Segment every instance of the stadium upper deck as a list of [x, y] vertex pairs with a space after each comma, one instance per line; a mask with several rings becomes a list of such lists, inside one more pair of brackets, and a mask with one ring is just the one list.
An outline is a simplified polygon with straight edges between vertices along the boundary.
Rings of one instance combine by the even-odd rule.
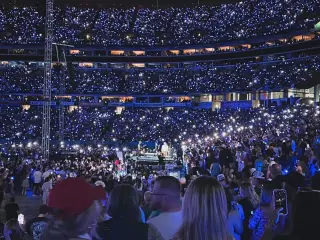
[[[318, 0], [248, 0], [234, 4], [213, 6], [205, 5], [190, 7], [174, 7], [157, 9], [132, 7], [128, 8], [104, 8], [100, 9], [69, 7], [56, 7], [54, 15], [55, 23], [54, 37], [56, 42], [75, 45], [106, 46], [173, 46], [211, 44], [219, 42], [240, 40], [271, 36], [282, 33], [290, 33], [298, 31], [307, 31], [315, 25], [319, 20], [320, 5]], [[4, 44], [38, 44], [44, 42], [44, 9], [39, 7], [3, 8], [0, 12], [0, 41]]]

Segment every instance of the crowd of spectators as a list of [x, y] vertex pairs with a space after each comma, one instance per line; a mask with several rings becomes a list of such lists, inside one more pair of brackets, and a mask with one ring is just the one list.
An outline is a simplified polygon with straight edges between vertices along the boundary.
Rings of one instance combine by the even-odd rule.
[[[296, 104], [258, 108], [209, 110], [192, 108], [126, 108], [121, 110], [103, 107], [65, 106], [64, 141], [59, 140], [59, 109], [52, 106], [50, 120], [51, 124], [50, 161], [43, 159], [41, 153], [42, 106], [0, 105], [0, 209], [4, 202], [4, 216], [0, 213], [0, 232], [5, 240], [69, 240], [130, 239], [153, 240], [290, 240], [317, 239], [318, 234], [319, 198], [320, 182], [320, 107], [306, 99], [301, 99]], [[199, 44], [269, 35], [308, 28], [316, 23], [320, 9], [318, 0], [248, 0], [234, 4], [163, 9], [131, 8], [96, 9], [67, 7], [54, 9], [54, 41], [79, 45], [141, 45], [145, 46]], [[65, 77], [67, 93], [158, 93], [221, 92], [264, 88], [279, 89], [308, 81], [319, 68], [319, 56], [307, 56], [298, 59], [256, 64], [241, 63], [229, 66], [217, 67], [205, 64], [177, 69], [89, 69], [54, 66], [52, 73], [52, 92], [60, 91], [59, 78]], [[6, 44], [38, 44], [44, 41], [44, 11], [35, 7], [16, 8], [0, 9], [0, 42]], [[21, 97], [9, 93], [42, 93], [43, 69], [39, 65], [18, 63], [11, 67], [0, 67], [0, 93], [5, 93], [0, 100], [21, 101]], [[25, 195], [41, 195], [43, 205], [39, 207], [39, 215], [25, 221], [19, 213], [23, 208], [16, 203], [14, 196], [21, 193], [23, 199]], [[159, 162], [152, 167], [150, 162], [137, 161], [147, 153], [159, 157]], [[275, 196], [274, 189], [285, 191], [285, 198], [279, 210]], [[161, 167], [162, 162], [169, 154], [164, 149], [165, 144], [175, 151], [172, 161]], [[91, 102], [95, 98], [82, 96], [80, 100]], [[41, 96], [31, 96], [34, 101], [41, 101]]]
[[[246, 39], [258, 36], [263, 36], [286, 32], [312, 28], [319, 20], [319, 4], [317, 0], [265, 0], [261, 1], [255, 0], [248, 0], [232, 4], [225, 4], [217, 6], [200, 6], [181, 8], [152, 9], [146, 8], [132, 8], [126, 9], [116, 8], [102, 9], [67, 7], [54, 7], [54, 41], [74, 45], [102, 45], [106, 46], [139, 45], [147, 46], [166, 45], [208, 44], [219, 41]], [[0, 9], [0, 42], [8, 44], [36, 44], [44, 41], [44, 23], [45, 15], [43, 10], [35, 7], [26, 7], [22, 8], [14, 7], [9, 9], [4, 8]]]
[[[268, 133], [275, 133], [284, 138], [293, 131], [303, 131], [298, 129], [292, 130], [302, 122], [307, 125], [312, 120], [316, 121], [315, 125], [319, 125], [319, 108], [304, 106], [298, 106], [293, 108], [287, 108], [253, 109], [240, 111], [236, 110], [215, 111], [199, 109], [176, 109], [168, 111], [160, 108], [130, 108], [123, 110], [120, 114], [113, 109], [81, 108], [66, 113], [65, 118], [65, 141], [101, 141], [118, 142], [118, 144], [126, 144], [132, 141], [155, 141], [159, 139], [165, 139], [173, 143], [182, 141], [203, 142], [206, 138], [206, 142], [215, 137], [223, 137], [232, 133], [234, 137], [238, 134], [242, 135], [246, 135], [250, 138], [254, 138], [257, 132], [262, 135]], [[17, 106], [1, 106], [0, 125], [0, 139], [4, 139], [17, 145], [21, 143], [25, 145], [28, 140], [33, 147], [35, 141], [41, 139], [42, 107], [33, 106], [28, 110], [22, 110], [22, 108]], [[59, 139], [58, 109], [53, 108], [51, 112], [51, 136], [54, 141]]]
[[43, 69], [29, 67], [27, 66], [17, 66], [15, 67], [11, 67], [1, 71], [0, 74], [1, 92], [3, 93], [5, 92], [10, 93], [17, 92], [40, 93], [42, 88], [44, 72]]
[[[290, 107], [252, 109], [245, 111], [234, 110], [222, 111], [212, 111], [192, 109], [186, 109], [166, 111], [159, 109], [129, 109], [116, 116], [112, 111], [82, 109], [71, 113], [73, 117], [67, 121], [67, 131], [75, 132], [77, 140], [99, 140], [98, 132], [105, 134], [106, 138], [123, 138], [123, 158], [119, 157], [120, 144], [117, 149], [103, 144], [52, 146], [51, 162], [43, 161], [39, 152], [40, 147], [32, 136], [25, 133], [29, 143], [18, 144], [15, 138], [8, 139], [8, 144], [2, 144], [0, 151], [1, 170], [0, 185], [0, 197], [5, 193], [9, 196], [15, 193], [39, 195], [41, 188], [43, 204], [40, 208], [39, 215], [27, 220], [26, 225], [19, 217], [18, 212], [22, 210], [11, 196], [5, 207], [7, 221], [4, 227], [4, 235], [5, 239], [48, 239], [96, 239], [125, 239], [129, 238], [162, 240], [166, 239], [193, 240], [193, 239], [214, 240], [239, 239], [248, 240], [295, 239], [299, 240], [317, 235], [315, 218], [320, 211], [317, 205], [318, 193], [309, 189], [319, 190], [320, 131], [320, 109], [310, 104], [298, 104]], [[133, 140], [158, 140], [159, 146], [166, 142], [177, 149], [175, 166], [180, 173], [177, 180], [167, 168], [155, 167], [133, 160], [132, 156], [143, 147], [125, 148], [125, 142]], [[6, 130], [2, 125], [0, 132], [12, 136], [29, 124], [27, 115], [37, 117], [36, 109], [30, 109], [21, 115], [11, 107], [1, 108], [2, 117], [11, 118], [13, 125], [5, 121]], [[273, 197], [275, 188], [286, 190], [287, 198], [285, 209], [277, 209]], [[289, 213], [285, 216], [278, 213], [283, 210]], [[63, 153], [72, 150], [73, 154]], [[127, 231], [118, 231], [124, 227]]]
[[[244, 63], [240, 64], [216, 67], [211, 65], [201, 64], [191, 68], [163, 69], [132, 69], [128, 70], [122, 69], [104, 69], [94, 68], [84, 69], [79, 67], [75, 67], [71, 70], [57, 66], [53, 68], [52, 75], [52, 87], [53, 91], [58, 92], [60, 88], [59, 83], [60, 78], [65, 78], [66, 88], [66, 93], [118, 93], [122, 94], [157, 93], [179, 93], [198, 92], [205, 93], [260, 89], [281, 89], [293, 86], [299, 83], [308, 82], [319, 69], [320, 64], [319, 55], [299, 58], [274, 62], [256, 63]], [[8, 67], [0, 69], [0, 93], [41, 93], [43, 81], [43, 68], [33, 66], [26, 64], [12, 67]]]

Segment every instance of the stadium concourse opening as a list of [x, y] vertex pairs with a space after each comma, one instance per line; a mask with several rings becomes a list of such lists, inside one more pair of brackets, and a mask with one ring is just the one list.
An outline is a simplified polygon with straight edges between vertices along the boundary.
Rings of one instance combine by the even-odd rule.
[[318, 0], [245, 0], [240, 2], [210, 1], [131, 1], [73, 0], [39, 1], [23, 0], [9, 1], [3, 0], [0, 15], [0, 205], [0, 238], [7, 240], [96, 240], [100, 239], [121, 240], [135, 239], [144, 240], [292, 240], [319, 239], [317, 219], [320, 215], [320, 106], [320, 36], [318, 30], [320, 7]]

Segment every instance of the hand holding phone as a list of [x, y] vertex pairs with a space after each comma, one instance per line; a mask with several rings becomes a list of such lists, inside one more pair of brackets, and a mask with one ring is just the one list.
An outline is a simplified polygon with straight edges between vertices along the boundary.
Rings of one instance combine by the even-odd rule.
[[25, 222], [24, 215], [20, 213], [18, 216], [18, 221], [20, 225], [24, 225]]
[[282, 208], [282, 209], [279, 214], [282, 215], [287, 215], [288, 213], [287, 195], [286, 191], [283, 189], [275, 189], [273, 192], [273, 205], [275, 209], [277, 209]]

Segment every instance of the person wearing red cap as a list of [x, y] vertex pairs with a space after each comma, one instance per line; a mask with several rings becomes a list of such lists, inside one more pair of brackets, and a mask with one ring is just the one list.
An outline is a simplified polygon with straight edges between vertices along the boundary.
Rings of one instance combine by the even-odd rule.
[[100, 200], [105, 200], [106, 194], [102, 187], [96, 187], [89, 184], [82, 178], [69, 178], [58, 183], [51, 191], [49, 197], [48, 204], [53, 210], [54, 218], [42, 235], [40, 240], [53, 240], [51, 239], [68, 240], [72, 239], [75, 240], [85, 239], [90, 240], [95, 231], [94, 225], [95, 226], [99, 217], [102, 213], [102, 210]]

